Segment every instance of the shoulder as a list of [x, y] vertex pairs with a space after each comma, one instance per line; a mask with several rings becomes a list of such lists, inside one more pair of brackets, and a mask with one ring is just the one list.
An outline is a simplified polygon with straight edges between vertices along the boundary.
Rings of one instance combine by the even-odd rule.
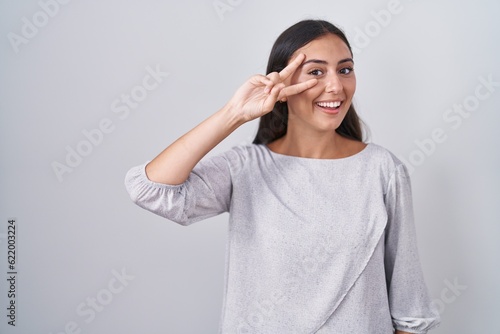
[[410, 175], [406, 166], [396, 155], [386, 148], [376, 144], [371, 143], [367, 146], [371, 148], [370, 149], [369, 155], [374, 165], [378, 165], [380, 169], [380, 174], [383, 175], [383, 178], [387, 186], [397, 180], [396, 182], [402, 182], [410, 184]]
[[402, 162], [396, 155], [386, 148], [377, 144], [373, 143], [369, 143], [365, 149], [367, 152], [367, 158], [371, 160], [375, 161], [385, 167], [394, 169], [400, 166], [405, 166]]
[[261, 151], [264, 145], [248, 144], [240, 144], [235, 146], [234, 146], [222, 154], [226, 159], [231, 162], [235, 160], [240, 161], [245, 161], [253, 157], [262, 153]]
[[369, 168], [376, 168], [378, 172], [387, 182], [394, 177], [398, 175], [402, 177], [409, 178], [408, 170], [402, 161], [392, 152], [386, 148], [377, 144], [373, 143], [369, 143], [365, 149], [366, 151], [364, 156], [366, 160], [365, 162]]
[[267, 155], [269, 154], [268, 150], [264, 145], [256, 144], [239, 144], [213, 157], [212, 159], [217, 159], [224, 160], [226, 164], [228, 164], [231, 171], [234, 173], [241, 171], [243, 167], [248, 165], [256, 161], [260, 161], [268, 159]]

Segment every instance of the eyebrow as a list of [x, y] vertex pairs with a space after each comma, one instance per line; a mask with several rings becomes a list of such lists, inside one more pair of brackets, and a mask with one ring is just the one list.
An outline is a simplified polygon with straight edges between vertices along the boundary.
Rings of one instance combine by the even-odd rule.
[[[310, 59], [301, 64], [301, 66], [303, 66], [309, 63], [323, 64], [326, 65], [328, 64], [328, 62], [324, 60], [316, 59]], [[351, 58], [346, 58], [341, 60], [337, 63], [338, 65], [346, 62], [350, 62], [354, 63], [353, 59]]]

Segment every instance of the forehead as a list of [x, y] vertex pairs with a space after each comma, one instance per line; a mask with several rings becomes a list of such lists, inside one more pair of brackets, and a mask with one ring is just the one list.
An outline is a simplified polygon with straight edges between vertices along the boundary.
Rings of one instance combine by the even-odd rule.
[[299, 49], [295, 51], [291, 58], [292, 59], [300, 53], [304, 53], [306, 56], [306, 60], [313, 58], [326, 59], [324, 60], [330, 59], [335, 60], [348, 58], [352, 56], [346, 43], [339, 37], [335, 35], [331, 34], [327, 34], [316, 39], [310, 42]]

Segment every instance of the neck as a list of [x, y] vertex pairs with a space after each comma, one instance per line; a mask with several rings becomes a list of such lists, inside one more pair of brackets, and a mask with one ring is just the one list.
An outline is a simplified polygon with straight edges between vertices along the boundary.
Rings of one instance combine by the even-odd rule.
[[320, 132], [316, 131], [307, 131], [307, 129], [294, 127], [289, 124], [286, 135], [274, 141], [268, 145], [269, 149], [277, 153], [292, 156], [317, 159], [335, 159], [348, 157], [356, 154], [363, 150], [367, 145], [363, 142], [350, 139], [343, 137], [333, 130]]
[[322, 159], [330, 159], [342, 157], [345, 153], [346, 145], [348, 140], [344, 138], [334, 131], [332, 131], [321, 133], [305, 133], [305, 131], [298, 133], [291, 126], [287, 131], [286, 135], [272, 143], [268, 146], [275, 152], [287, 155], [309, 158]]

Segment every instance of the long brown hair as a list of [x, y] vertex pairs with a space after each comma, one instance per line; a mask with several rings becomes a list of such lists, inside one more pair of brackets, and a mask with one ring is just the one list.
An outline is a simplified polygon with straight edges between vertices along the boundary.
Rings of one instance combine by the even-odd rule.
[[[351, 47], [343, 31], [327, 21], [321, 20], [303, 20], [290, 27], [279, 36], [274, 44], [269, 57], [266, 74], [273, 72], [279, 72], [285, 68], [294, 52], [305, 45], [314, 40], [329, 33], [338, 36], [347, 46], [352, 53]], [[285, 135], [287, 131], [288, 119], [288, 107], [286, 102], [277, 102], [272, 111], [261, 117], [257, 133], [253, 143], [256, 144], [267, 144]], [[363, 133], [362, 122], [357, 114], [353, 105], [351, 104], [345, 117], [341, 124], [335, 131], [342, 136], [359, 141], [363, 141]]]

